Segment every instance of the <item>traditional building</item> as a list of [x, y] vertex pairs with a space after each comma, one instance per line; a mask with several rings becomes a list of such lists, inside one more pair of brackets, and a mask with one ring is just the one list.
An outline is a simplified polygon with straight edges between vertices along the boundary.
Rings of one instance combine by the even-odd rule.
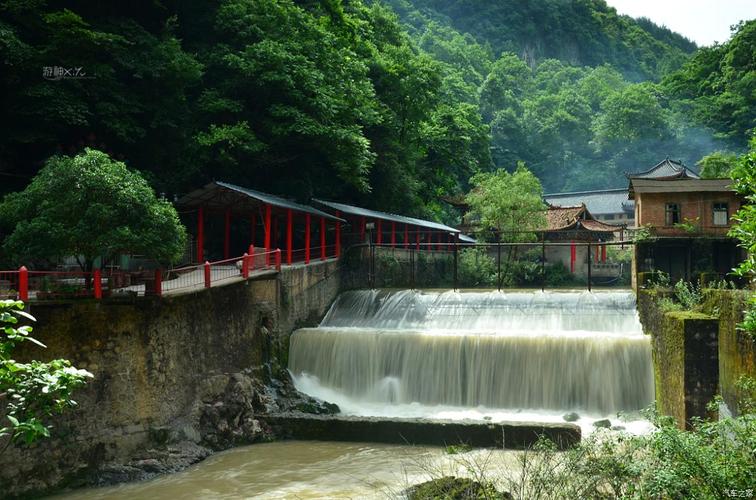
[[557, 206], [577, 206], [583, 204], [596, 220], [615, 225], [624, 225], [631, 229], [635, 224], [635, 201], [628, 199], [628, 189], [614, 189], [587, 191], [547, 194], [543, 196], [547, 204]]
[[[574, 206], [556, 206], [550, 205], [547, 212], [547, 227], [541, 232], [543, 240], [547, 242], [565, 243], [570, 242], [570, 246], [549, 246], [545, 248], [546, 262], [551, 264], [560, 262], [574, 274], [584, 276], [588, 274], [589, 260], [592, 267], [592, 275], [597, 276], [615, 277], [619, 271], [611, 263], [607, 263], [607, 246], [603, 244], [623, 237], [624, 228], [602, 222], [596, 219], [584, 204]], [[587, 243], [593, 244], [588, 247]]]
[[741, 207], [743, 200], [733, 191], [730, 179], [702, 179], [694, 172], [679, 162], [666, 159], [650, 169], [642, 172], [627, 175], [629, 182], [628, 198], [635, 201], [635, 224], [651, 238], [636, 245], [636, 256], [634, 260], [637, 272], [660, 271], [668, 273], [674, 281], [681, 279], [691, 280], [704, 273], [724, 277], [736, 265], [741, 253], [736, 244], [727, 234], [730, 229], [732, 215]]

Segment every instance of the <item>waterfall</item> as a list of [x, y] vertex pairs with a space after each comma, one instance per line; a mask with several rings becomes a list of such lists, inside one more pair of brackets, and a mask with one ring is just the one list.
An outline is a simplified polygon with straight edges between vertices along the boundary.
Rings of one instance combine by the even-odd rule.
[[649, 338], [643, 335], [635, 308], [634, 296], [629, 292], [469, 292], [370, 291], [345, 292], [338, 298], [318, 328], [301, 329], [292, 334], [288, 367], [295, 378], [313, 377], [321, 387], [352, 401], [386, 405], [409, 404], [561, 411], [572, 410], [605, 415], [642, 409], [653, 401], [653, 379]]

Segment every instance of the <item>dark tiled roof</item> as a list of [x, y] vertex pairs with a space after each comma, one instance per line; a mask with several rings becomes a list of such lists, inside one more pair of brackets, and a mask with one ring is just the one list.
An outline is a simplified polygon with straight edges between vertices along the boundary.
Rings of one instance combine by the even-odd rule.
[[650, 169], [643, 172], [633, 173], [627, 173], [626, 176], [630, 179], [660, 179], [658, 180], [671, 179], [687, 178], [700, 179], [699, 175], [697, 174], [681, 163], [667, 158]]
[[634, 201], [628, 199], [628, 189], [609, 189], [603, 190], [547, 194], [543, 196], [547, 203], [551, 205], [564, 206], [576, 206], [581, 204], [585, 204], [587, 209], [593, 214], [598, 215], [628, 213], [632, 214], [634, 211]]
[[215, 181], [185, 195], [175, 203], [178, 205], [190, 207], [205, 206], [216, 208], [249, 209], [262, 203], [276, 207], [314, 215], [333, 220], [343, 220], [310, 206], [297, 203], [281, 197], [220, 181]]
[[584, 204], [574, 206], [549, 206], [547, 214], [548, 231], [555, 231], [575, 229], [583, 229], [594, 232], [608, 232], [610, 233], [618, 231], [620, 227], [608, 224], [595, 220]]
[[578, 206], [550, 206], [547, 212], [547, 224], [550, 231], [570, 228], [575, 225], [578, 220], [585, 210], [585, 205], [580, 205]]
[[371, 219], [377, 219], [408, 224], [429, 229], [447, 232], [459, 233], [459, 230], [436, 222], [409, 217], [377, 211], [336, 202], [313, 199], [312, 201], [331, 210], [339, 211], [340, 216], [348, 215], [364, 217]]

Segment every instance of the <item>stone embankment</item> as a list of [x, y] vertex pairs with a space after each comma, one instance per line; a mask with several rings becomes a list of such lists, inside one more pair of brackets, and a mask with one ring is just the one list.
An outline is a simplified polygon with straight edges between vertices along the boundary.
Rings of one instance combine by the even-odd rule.
[[65, 358], [93, 373], [95, 378], [73, 396], [79, 406], [54, 420], [53, 436], [28, 447], [8, 447], [0, 457], [0, 491], [3, 496], [36, 494], [61, 488], [144, 478], [180, 469], [203, 458], [213, 451], [274, 438], [271, 428], [258, 418], [263, 414], [305, 408], [314, 411], [330, 411], [309, 398], [297, 394], [286, 377], [288, 336], [295, 327], [316, 325], [340, 290], [338, 262], [332, 260], [311, 265], [286, 267], [278, 274], [175, 297], [90, 300], [33, 305], [30, 311], [37, 319], [34, 335], [49, 348], [25, 348], [17, 353], [20, 360]]

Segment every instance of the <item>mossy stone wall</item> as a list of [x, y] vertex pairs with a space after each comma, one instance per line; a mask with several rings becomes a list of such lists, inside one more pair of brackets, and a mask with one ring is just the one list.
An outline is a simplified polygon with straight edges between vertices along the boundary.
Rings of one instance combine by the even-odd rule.
[[707, 314], [692, 312], [664, 312], [656, 305], [661, 295], [653, 291], [640, 290], [638, 294], [638, 306], [645, 333], [651, 335], [657, 408], [660, 413], [673, 417], [681, 429], [688, 426], [692, 417], [707, 417], [706, 404], [716, 396], [719, 378], [718, 351], [718, 322], [716, 318]]
[[742, 395], [737, 386], [738, 380], [743, 376], [756, 378], [756, 342], [753, 336], [741, 330], [737, 326], [743, 319], [743, 313], [749, 296], [754, 291], [740, 290], [706, 290], [703, 308], [705, 312], [719, 317], [719, 391], [731, 412], [737, 414], [737, 402]]
[[231, 376], [242, 372], [261, 381], [270, 376], [269, 368], [285, 367], [289, 333], [296, 326], [315, 326], [339, 292], [338, 262], [332, 260], [304, 266], [285, 267], [280, 274], [215, 287], [184, 295], [155, 298], [88, 300], [32, 304], [29, 310], [37, 319], [33, 335], [47, 345], [48, 349], [39, 349], [29, 343], [16, 353], [19, 360], [64, 358], [94, 374], [94, 379], [74, 395], [79, 407], [54, 420], [53, 437], [27, 448], [10, 447], [0, 457], [0, 495], [48, 490], [60, 486], [86, 484], [101, 464], [126, 462], [144, 451], [168, 441], [203, 442], [201, 419], [203, 408], [223, 394]]

